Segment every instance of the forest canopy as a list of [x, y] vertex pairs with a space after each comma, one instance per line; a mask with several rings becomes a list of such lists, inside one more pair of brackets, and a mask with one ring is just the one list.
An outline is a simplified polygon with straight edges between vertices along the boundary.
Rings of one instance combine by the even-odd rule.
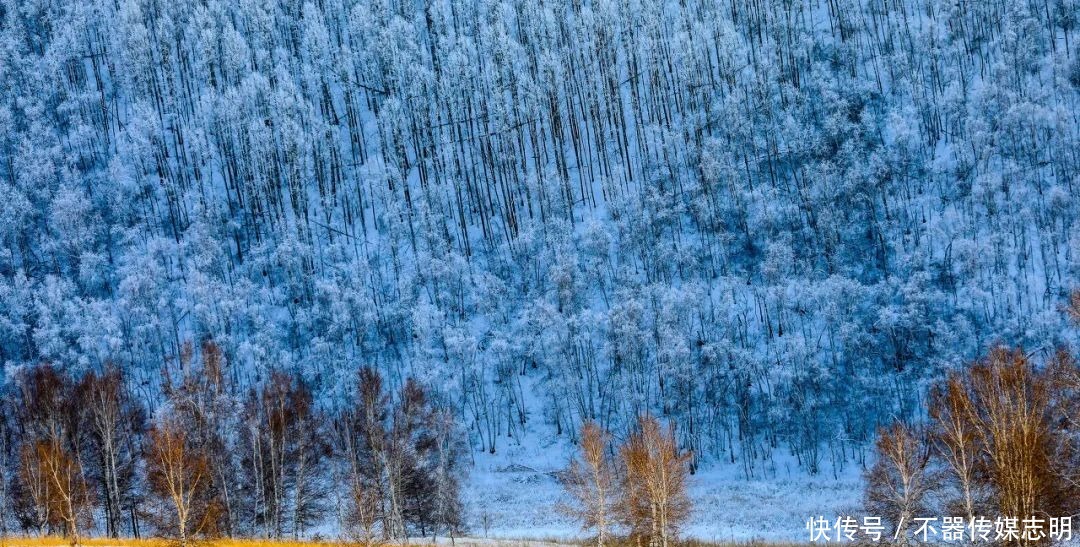
[[[0, 360], [7, 394], [42, 363], [73, 381], [122, 370], [126, 392], [151, 416], [169, 409], [164, 367], [179, 378], [185, 362], [202, 362], [204, 339], [220, 352], [222, 384], [261, 421], [258, 401], [305, 387], [312, 412], [352, 412], [358, 393], [357, 371], [368, 366], [394, 395], [420, 388], [452, 411], [471, 450], [495, 453], [537, 429], [574, 440], [586, 420], [623, 435], [646, 413], [671, 425], [692, 466], [735, 461], [752, 477], [777, 453], [792, 453], [806, 472], [862, 460], [879, 425], [919, 413], [929, 385], [1003, 340], [1045, 354], [1076, 339], [1059, 310], [1080, 274], [1080, 51], [1077, 0], [756, 0], [752, 1], [522, 0], [201, 0], [0, 0]], [[158, 430], [162, 446], [185, 446], [168, 428]], [[67, 464], [55, 446], [43, 445], [60, 472]]]

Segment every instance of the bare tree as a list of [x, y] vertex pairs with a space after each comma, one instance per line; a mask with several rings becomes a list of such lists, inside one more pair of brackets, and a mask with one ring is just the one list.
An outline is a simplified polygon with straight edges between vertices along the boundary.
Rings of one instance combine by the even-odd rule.
[[321, 436], [320, 419], [314, 408], [310, 390], [297, 378], [282, 372], [274, 372], [260, 390], [252, 391], [245, 406], [244, 426], [241, 430], [246, 456], [242, 457], [248, 489], [252, 497], [255, 526], [262, 526], [265, 536], [279, 538], [290, 528], [294, 539], [302, 535], [304, 529], [323, 513], [323, 490], [315, 479], [315, 474], [328, 449]]
[[913, 519], [923, 509], [930, 486], [926, 472], [928, 462], [930, 457], [929, 446], [922, 432], [898, 422], [880, 431], [876, 444], [877, 459], [867, 474], [866, 508], [871, 514], [878, 515], [892, 523], [900, 542], [907, 542], [906, 529]]
[[40, 441], [35, 445], [34, 454], [48, 488], [49, 514], [55, 515], [62, 524], [65, 536], [69, 538], [73, 546], [78, 545], [80, 541], [80, 523], [89, 518], [90, 499], [88, 489], [80, 468], [74, 456], [63, 447], [58, 440]]
[[136, 403], [124, 384], [123, 372], [117, 367], [110, 365], [103, 373], [89, 372], [80, 383], [77, 391], [81, 411], [84, 415], [92, 441], [90, 445], [96, 462], [95, 480], [100, 484], [106, 525], [106, 532], [111, 538], [120, 536], [125, 510], [131, 516], [133, 529], [137, 512], [134, 498], [135, 468], [141, 455], [136, 452], [145, 427], [145, 415], [143, 409]]
[[969, 386], [973, 412], [972, 419], [986, 459], [987, 473], [996, 494], [1000, 514], [1014, 515], [1061, 514], [1073, 497], [1058, 468], [1055, 447], [1060, 445], [1056, 438], [1057, 432], [1051, 423], [1054, 384], [1047, 372], [1038, 372], [1022, 351], [995, 347], [986, 358], [971, 368]]
[[622, 496], [618, 504], [622, 520], [630, 529], [632, 536], [647, 539], [651, 547], [667, 547], [677, 536], [679, 528], [690, 515], [691, 502], [687, 494], [687, 483], [689, 455], [678, 450], [673, 427], [663, 428], [657, 420], [650, 416], [640, 416], [636, 428], [621, 448], [621, 454], [625, 468], [621, 490]]
[[[13, 447], [14, 429], [9, 419], [10, 409], [9, 399], [0, 402], [0, 538], [6, 538], [9, 534], [9, 516], [14, 510], [11, 498], [11, 490], [9, 486], [14, 479], [12, 475], [18, 466]], [[7, 391], [0, 389], [0, 395]]]
[[[350, 483], [348, 503], [349, 507], [345, 517], [347, 527], [362, 529], [361, 535], [378, 530], [382, 539], [388, 539], [396, 533], [397, 528], [391, 524], [390, 510], [386, 507], [388, 486], [387, 473], [389, 434], [387, 425], [390, 400], [383, 388], [381, 375], [374, 369], [365, 367], [358, 373], [357, 404], [341, 413], [335, 421], [336, 449], [343, 460], [344, 472]], [[377, 501], [369, 503], [372, 498]]]
[[610, 435], [593, 421], [587, 421], [582, 425], [579, 437], [580, 458], [572, 459], [569, 466], [560, 476], [560, 482], [573, 500], [573, 505], [563, 507], [564, 511], [582, 523], [583, 530], [593, 529], [597, 532], [596, 541], [598, 547], [603, 547], [608, 540], [614, 515], [614, 503], [619, 494], [617, 490], [618, 485], [609, 457]]
[[184, 423], [172, 416], [165, 416], [149, 430], [147, 456], [148, 478], [151, 491], [162, 499], [172, 510], [172, 515], [158, 515], [162, 525], [171, 527], [182, 547], [187, 546], [192, 538], [201, 535], [211, 535], [216, 533], [216, 524], [221, 508], [208, 491], [212, 476], [211, 466], [206, 455], [198, 451], [189, 440]]
[[[408, 378], [394, 400], [384, 391], [380, 374], [372, 368], [360, 370], [356, 406], [341, 413], [335, 421], [336, 448], [342, 458], [343, 472], [350, 482], [352, 506], [373, 496], [377, 499], [375, 521], [383, 540], [405, 539], [412, 530], [424, 536], [445, 527], [452, 535], [460, 524], [460, 506], [456, 460], [460, 453], [460, 444], [451, 414], [438, 407], [420, 384]], [[348, 520], [365, 523], [368, 515], [366, 502], [362, 508], [353, 507]]]
[[[1054, 459], [1056, 471], [1063, 483], [1074, 492], [1080, 491], [1080, 367], [1075, 357], [1063, 349], [1059, 349], [1044, 370], [1051, 378], [1052, 387], [1051, 414], [1050, 419], [1055, 438]], [[1061, 508], [1070, 514], [1074, 513], [1078, 508], [1071, 505]]]
[[346, 536], [363, 547], [367, 547], [382, 544], [382, 534], [378, 533], [380, 499], [377, 491], [360, 481], [355, 480], [350, 483], [347, 505], [343, 526]]
[[949, 376], [943, 388], [932, 390], [929, 401], [929, 414], [932, 421], [932, 439], [935, 444], [936, 451], [943, 459], [959, 494], [959, 506], [968, 520], [976, 516], [977, 506], [983, 497], [978, 475], [980, 469], [981, 457], [977, 434], [970, 420], [975, 416], [973, 403], [966, 390], [959, 374], [955, 373]]
[[460, 499], [459, 471], [460, 467], [459, 459], [465, 448], [451, 411], [441, 408], [433, 416], [434, 421], [433, 426], [436, 445], [434, 480], [434, 533], [438, 535], [439, 527], [443, 528], [453, 543], [455, 538], [459, 533], [462, 523], [462, 503]]
[[18, 457], [18, 468], [16, 474], [17, 480], [14, 485], [13, 500], [13, 509], [16, 517], [23, 529], [36, 529], [39, 535], [44, 535], [54, 518], [51, 512], [51, 486], [42, 469], [34, 447], [25, 443], [20, 449]]

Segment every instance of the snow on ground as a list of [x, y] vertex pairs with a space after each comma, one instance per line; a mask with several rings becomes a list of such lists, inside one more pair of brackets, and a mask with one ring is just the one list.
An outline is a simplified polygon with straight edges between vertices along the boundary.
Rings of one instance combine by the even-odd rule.
[[859, 514], [863, 486], [857, 467], [850, 467], [834, 479], [831, 472], [812, 476], [796, 468], [788, 477], [745, 479], [739, 467], [719, 463], [718, 468], [710, 469], [693, 476], [690, 495], [696, 509], [684, 534], [697, 539], [713, 541], [806, 541], [805, 521], [809, 518], [821, 515], [831, 518], [844, 514]]
[[[746, 479], [741, 466], [713, 462], [691, 477], [690, 495], [694, 505], [694, 512], [684, 532], [685, 536], [707, 541], [806, 541], [805, 521], [822, 514], [828, 518], [843, 514], [860, 514], [862, 487], [859, 465], [850, 465], [834, 474], [828, 466], [816, 476], [810, 476], [793, 462], [778, 458], [763, 477]], [[589, 535], [557, 510], [557, 504], [565, 499], [554, 473], [565, 466], [572, 452], [570, 443], [548, 441], [541, 443], [504, 442], [496, 454], [474, 453], [475, 462], [463, 489], [470, 536], [514, 539], [553, 540], [581, 539]]]

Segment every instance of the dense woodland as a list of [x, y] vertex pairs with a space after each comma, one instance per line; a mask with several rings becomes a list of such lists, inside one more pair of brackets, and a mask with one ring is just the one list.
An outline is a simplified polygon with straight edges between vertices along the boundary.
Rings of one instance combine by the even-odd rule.
[[346, 409], [332, 415], [316, 409], [310, 389], [297, 377], [276, 370], [265, 385], [235, 398], [224, 371], [224, 357], [216, 344], [203, 343], [201, 362], [192, 362], [190, 345], [182, 350], [184, 373], [176, 379], [166, 373], [161, 409], [151, 418], [126, 384], [123, 371], [114, 367], [87, 374], [79, 381], [48, 364], [27, 369], [17, 378], [18, 404], [13, 397], [3, 406], [1, 448], [5, 458], [0, 484], [0, 534], [63, 534], [74, 545], [90, 535], [141, 538], [151, 534], [174, 538], [182, 546], [207, 537], [307, 538], [330, 523], [336, 537], [366, 545], [414, 537], [454, 536], [464, 530], [459, 489], [463, 443], [451, 412], [410, 378], [399, 393], [389, 393], [378, 371], [363, 367], [353, 382], [359, 396]]
[[[863, 463], [878, 425], [922, 413], [928, 386], [1003, 339], [1043, 354], [1075, 341], [1059, 309], [1080, 275], [1080, 4], [1075, 0], [428, 0], [0, 0], [0, 350], [5, 396], [21, 401], [27, 380], [45, 365], [76, 386], [120, 374], [124, 392], [168, 445], [168, 420], [192, 420], [182, 393], [210, 391], [216, 420], [239, 421], [250, 393], [293, 400], [308, 412], [344, 416], [363, 398], [358, 369], [378, 374], [392, 407], [423, 391], [460, 426], [463, 451], [496, 453], [532, 434], [575, 440], [586, 419], [622, 438], [645, 412], [670, 423], [692, 466], [733, 464], [757, 478], [778, 455], [791, 453], [809, 474]], [[210, 359], [218, 375], [186, 383], [188, 365]], [[224, 444], [239, 447], [241, 434], [218, 432]], [[18, 448], [9, 442], [3, 457], [15, 462]]]

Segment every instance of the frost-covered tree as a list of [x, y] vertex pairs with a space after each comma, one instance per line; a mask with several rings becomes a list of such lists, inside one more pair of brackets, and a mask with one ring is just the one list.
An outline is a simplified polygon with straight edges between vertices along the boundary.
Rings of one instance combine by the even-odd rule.
[[[769, 474], [785, 451], [810, 473], [864, 462], [877, 426], [916, 413], [926, 389], [956, 362], [969, 362], [998, 338], [1021, 344], [1076, 342], [1057, 311], [1080, 276], [1077, 185], [1080, 99], [1075, 0], [1001, 2], [833, 1], [817, 6], [799, 2], [514, 2], [509, 0], [164, 2], [153, 0], [0, 1], [0, 367], [9, 372], [48, 361], [76, 382], [111, 363], [123, 371], [125, 390], [152, 416], [169, 405], [160, 365], [184, 362], [185, 341], [212, 339], [226, 368], [202, 392], [198, 443], [236, 448], [240, 401], [279, 369], [310, 388], [313, 409], [355, 409], [352, 391], [359, 362], [376, 368], [393, 399], [413, 377], [452, 414], [471, 450], [491, 454], [547, 434], [573, 441], [587, 419], [621, 435], [644, 413], [675, 422], [681, 448], [693, 450], [693, 467], [735, 463], [747, 477]], [[234, 462], [215, 479], [229, 530], [238, 534], [249, 514]]]

